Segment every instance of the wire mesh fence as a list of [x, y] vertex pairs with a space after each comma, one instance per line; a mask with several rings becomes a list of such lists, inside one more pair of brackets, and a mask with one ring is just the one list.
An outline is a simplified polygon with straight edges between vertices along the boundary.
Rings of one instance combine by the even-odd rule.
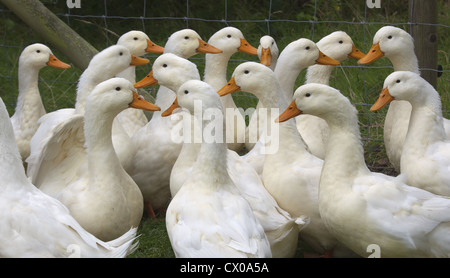
[[[411, 26], [418, 23], [410, 22], [408, 10], [409, 0], [398, 1], [288, 0], [269, 0], [265, 1], [237, 0], [208, 1], [202, 0], [172, 0], [163, 2], [147, 0], [129, 1], [105, 0], [101, 1], [73, 0], [43, 0], [42, 3], [57, 16], [99, 50], [116, 43], [120, 35], [131, 30], [145, 31], [153, 42], [163, 46], [170, 34], [184, 28], [195, 29], [205, 41], [215, 32], [224, 27], [231, 26], [241, 29], [245, 37], [256, 48], [262, 35], [269, 35], [274, 37], [281, 51], [288, 43], [302, 37], [316, 41], [334, 31], [341, 30], [349, 34], [358, 48], [364, 52], [370, 48], [373, 36], [378, 29], [386, 25], [393, 25], [408, 31]], [[386, 110], [375, 113], [368, 110], [376, 99], [382, 87], [384, 79], [393, 69], [388, 59], [382, 59], [370, 65], [359, 66], [355, 61], [345, 61], [333, 71], [330, 81], [330, 85], [340, 90], [351, 99], [360, 113], [360, 124], [369, 166], [374, 170], [389, 173], [394, 173], [384, 153], [383, 140], [383, 126]], [[23, 48], [32, 43], [39, 42], [46, 44], [30, 27], [26, 25], [1, 3], [0, 5], [0, 94], [12, 115], [16, 103], [18, 90], [17, 82], [18, 58]], [[76, 85], [82, 70], [75, 68], [62, 71], [54, 69], [43, 69], [40, 74], [39, 85], [44, 104], [48, 112], [61, 108], [74, 106]], [[438, 39], [438, 64], [442, 66], [437, 83], [437, 88], [442, 97], [444, 116], [448, 117], [450, 104], [449, 87], [450, 74], [449, 63], [450, 30], [449, 13], [450, 3], [446, 1], [438, 1], [437, 29]], [[254, 61], [258, 59], [238, 52], [230, 59], [228, 77], [236, 66], [245, 61]], [[233, 96], [244, 109], [257, 104], [254, 96], [244, 92]], [[197, 64], [200, 72], [204, 70], [204, 55], [197, 55], [189, 59]], [[151, 65], [138, 67], [137, 78], [143, 77], [150, 71]], [[155, 98], [156, 88], [146, 88], [146, 97]], [[305, 81], [305, 70], [297, 78], [296, 87]], [[49, 45], [57, 57], [66, 62], [70, 62], [53, 47]], [[153, 61], [158, 54], [147, 54], [146, 57]], [[437, 69], [420, 68], [426, 70], [438, 72]]]

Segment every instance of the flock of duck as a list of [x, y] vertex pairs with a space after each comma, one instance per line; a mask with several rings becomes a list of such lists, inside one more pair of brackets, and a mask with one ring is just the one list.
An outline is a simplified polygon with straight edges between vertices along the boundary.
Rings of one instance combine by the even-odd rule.
[[[4, 103], [0, 100], [0, 212], [0, 257], [124, 257], [135, 251], [139, 242], [137, 230], [145, 210], [151, 218], [157, 210], [165, 213], [167, 232], [176, 257], [294, 257], [299, 240], [306, 242], [319, 257], [368, 257], [369, 246], [377, 245], [382, 257], [450, 257], [450, 130], [448, 120], [443, 118], [439, 94], [428, 82], [421, 78], [411, 36], [400, 28], [384, 26], [374, 35], [372, 47], [366, 55], [356, 48], [351, 38], [343, 31], [333, 32], [316, 43], [304, 38], [291, 42], [280, 52], [273, 37], [263, 35], [258, 48], [253, 47], [238, 29], [231, 27], [220, 29], [206, 43], [194, 30], [184, 29], [171, 34], [164, 48], [154, 44], [144, 32], [131, 31], [120, 37], [117, 44], [106, 48], [94, 56], [78, 80], [75, 106], [46, 113], [38, 90], [38, 73], [45, 65], [67, 69], [69, 65], [57, 59], [44, 44], [32, 44], [24, 49], [19, 59], [19, 93], [15, 114], [10, 118]], [[385, 78], [380, 96], [370, 110], [378, 110], [389, 104], [384, 127], [384, 137], [388, 158], [399, 174], [395, 177], [370, 171], [365, 163], [358, 122], [358, 112], [347, 97], [328, 85], [333, 68], [349, 57], [357, 59], [359, 64], [368, 64], [384, 56], [392, 62], [395, 71]], [[255, 95], [259, 101], [248, 125], [240, 113], [229, 114], [237, 109], [231, 93], [242, 90]], [[244, 62], [236, 67], [231, 79], [227, 81], [228, 60], [238, 51], [259, 56], [259, 62]], [[151, 61], [139, 57], [149, 52], [160, 53], [147, 76], [136, 83], [135, 67]], [[153, 105], [137, 94], [137, 89], [158, 84], [159, 88]], [[202, 80], [196, 65], [187, 59], [200, 52], [205, 54], [205, 72]], [[295, 89], [295, 80], [304, 68], [307, 72], [305, 84]], [[207, 129], [213, 124], [218, 128], [213, 132], [217, 140], [207, 140]], [[220, 112], [211, 117], [204, 116], [208, 108]], [[143, 111], [153, 111], [149, 120]], [[244, 155], [237, 154], [244, 148], [248, 150]], [[276, 151], [267, 151], [275, 143]], [[188, 127], [177, 133], [186, 122]]]

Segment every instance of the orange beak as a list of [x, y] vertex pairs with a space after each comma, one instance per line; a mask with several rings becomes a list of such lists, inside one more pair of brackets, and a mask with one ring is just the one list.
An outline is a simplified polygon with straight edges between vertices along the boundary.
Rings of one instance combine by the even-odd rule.
[[358, 64], [369, 64], [380, 58], [384, 56], [384, 54], [381, 50], [379, 44], [380, 43], [377, 43], [373, 45], [372, 46], [368, 53], [362, 58], [358, 61]]
[[136, 66], [148, 64], [150, 61], [150, 60], [132, 55], [131, 56], [131, 61], [130, 66]]
[[235, 79], [233, 76], [228, 83], [217, 92], [219, 95], [220, 96], [224, 96], [226, 95], [240, 90], [241, 88], [236, 84]]
[[366, 55], [358, 49], [355, 45], [352, 45], [352, 52], [347, 56], [350, 58], [357, 59], [361, 59]]
[[171, 115], [176, 109], [181, 108], [178, 104], [178, 101], [176, 97], [175, 99], [171, 106], [164, 111], [161, 115], [163, 117], [165, 117]]
[[130, 102], [129, 107], [133, 108], [140, 109], [148, 111], [158, 111], [162, 110], [157, 106], [147, 101], [142, 97], [137, 94], [137, 93], [133, 91], [133, 99], [131, 103]]
[[391, 96], [387, 87], [386, 88], [382, 90], [378, 99], [373, 105], [370, 109], [370, 111], [376, 111], [382, 108], [392, 101], [396, 99], [395, 98]]
[[295, 117], [303, 113], [302, 111], [298, 109], [294, 99], [288, 107], [283, 113], [279, 115], [279, 117], [275, 119], [275, 122], [280, 123], [278, 122], [283, 122]]
[[260, 63], [264, 65], [269, 66], [271, 65], [272, 57], [271, 53], [270, 48], [262, 48], [261, 53], [261, 58]]
[[315, 62], [316, 64], [325, 65], [335, 66], [340, 65], [340, 62], [326, 55], [322, 52], [319, 49], [319, 57]]
[[214, 54], [222, 53], [223, 51], [215, 47], [200, 39], [198, 39], [199, 41], [199, 47], [195, 50], [197, 50], [197, 52], [205, 53]]
[[48, 62], [46, 64], [49, 66], [61, 69], [66, 69], [71, 67], [71, 66], [61, 61], [52, 54], [51, 55], [50, 53]]
[[149, 40], [147, 40], [147, 48], [145, 50], [146, 53], [150, 53], [148, 52], [154, 53], [158, 53], [162, 54], [164, 52], [164, 48], [156, 44]]
[[238, 51], [246, 53], [252, 55], [257, 55], [257, 49], [249, 44], [248, 41], [244, 39], [240, 39], [241, 44], [240, 45], [238, 49]]
[[153, 71], [149, 71], [151, 72], [145, 77], [136, 83], [134, 85], [135, 88], [142, 88], [148, 86], [156, 85], [158, 84], [157, 80], [153, 77]]

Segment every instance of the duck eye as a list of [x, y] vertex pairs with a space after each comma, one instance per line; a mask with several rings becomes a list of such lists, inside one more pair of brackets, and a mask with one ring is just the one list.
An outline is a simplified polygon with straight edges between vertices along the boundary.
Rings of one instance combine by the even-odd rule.
[[227, 38], [231, 38], [232, 37], [229, 33], [227, 36]]
[[42, 51], [38, 50], [35, 52], [39, 53]]
[[123, 54], [123, 52], [120, 52], [119, 55], [122, 56]]
[[249, 73], [249, 70], [245, 70], [244, 73], [247, 74]]
[[188, 40], [189, 38], [189, 36], [185, 36], [184, 39]]
[[187, 90], [185, 90], [184, 93], [187, 94], [190, 92]]
[[342, 44], [344, 42], [341, 40], [340, 39], [339, 44]]
[[306, 97], [310, 97], [312, 95], [310, 93], [306, 93], [305, 95]]
[[138, 40], [138, 38], [136, 37], [132, 38], [135, 40]]
[[167, 64], [163, 64], [163, 66], [165, 69], [168, 65]]
[[308, 46], [304, 49], [309, 50], [311, 48]]
[[116, 91], [120, 91], [122, 89], [120, 87], [116, 87], [115, 89]]
[[397, 81], [396, 79], [396, 83], [400, 83], [401, 82], [399, 78]]
[[388, 39], [392, 39], [392, 36], [390, 35], [389, 34]]

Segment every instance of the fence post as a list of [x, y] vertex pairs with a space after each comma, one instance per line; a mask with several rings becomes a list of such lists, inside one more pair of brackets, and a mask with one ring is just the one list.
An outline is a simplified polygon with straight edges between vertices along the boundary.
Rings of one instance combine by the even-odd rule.
[[5, 5], [30, 27], [42, 37], [55, 47], [73, 63], [78, 67], [83, 70], [87, 67], [91, 59], [98, 51], [78, 34], [50, 11], [38, 0], [0, 0]]
[[[421, 68], [421, 76], [436, 88], [437, 74], [436, 70], [437, 66], [437, 28], [435, 25], [426, 25], [429, 24], [437, 24], [437, 0], [409, 0], [409, 21], [411, 22], [410, 29], [410, 33], [414, 39], [415, 51], [418, 58], [419, 67]], [[434, 69], [432, 70], [424, 70], [426, 69]], [[419, 23], [426, 23], [424, 25]]]

